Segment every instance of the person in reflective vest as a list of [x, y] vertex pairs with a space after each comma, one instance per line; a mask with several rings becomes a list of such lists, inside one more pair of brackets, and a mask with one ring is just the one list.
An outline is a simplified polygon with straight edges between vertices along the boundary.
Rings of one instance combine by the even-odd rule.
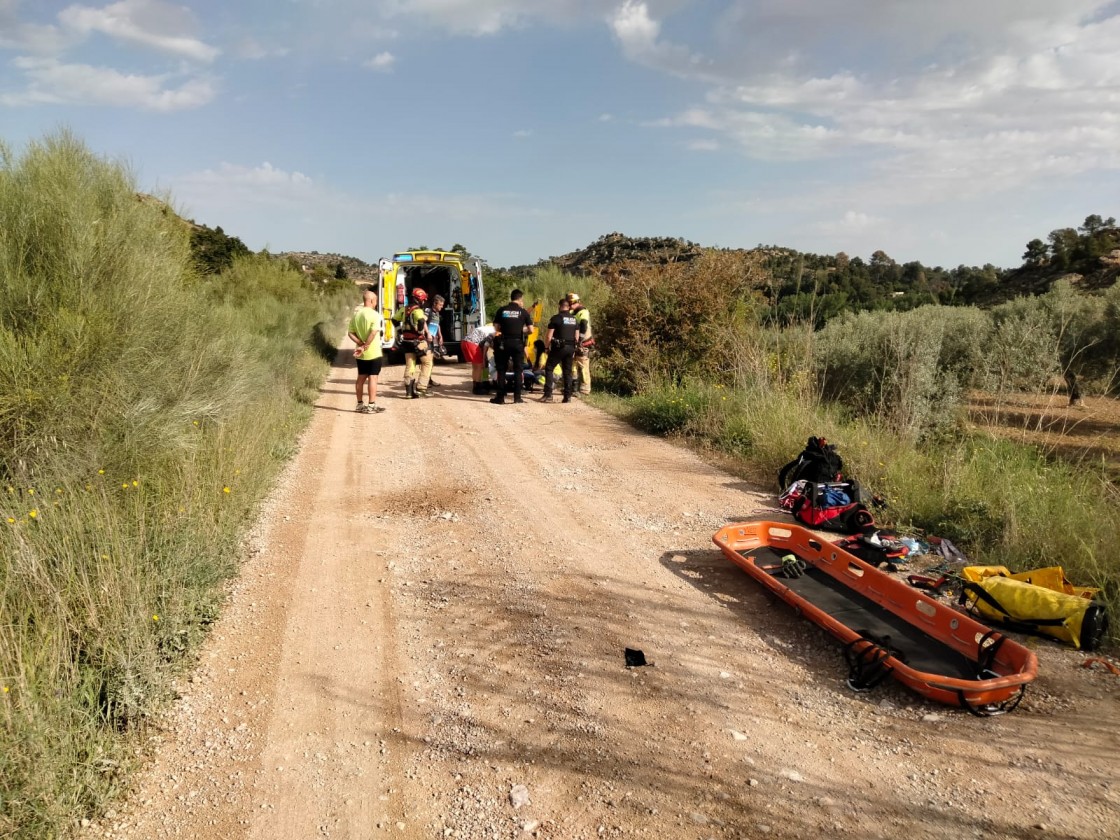
[[594, 341], [591, 325], [590, 314], [581, 302], [579, 294], [575, 292], [569, 292], [566, 297], [571, 308], [571, 313], [576, 317], [578, 328], [578, 335], [574, 357], [575, 372], [578, 380], [578, 389], [580, 394], [591, 394], [590, 354]]
[[406, 365], [404, 378], [407, 397], [414, 399], [428, 395], [428, 386], [432, 370], [433, 358], [423, 305], [428, 299], [427, 293], [420, 287], [412, 291], [412, 304], [406, 309], [401, 326], [401, 347], [404, 352]]

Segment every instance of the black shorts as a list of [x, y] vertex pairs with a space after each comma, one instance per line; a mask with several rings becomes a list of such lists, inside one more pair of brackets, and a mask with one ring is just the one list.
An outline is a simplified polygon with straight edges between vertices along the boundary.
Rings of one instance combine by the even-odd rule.
[[357, 359], [357, 369], [359, 375], [368, 376], [378, 376], [382, 369], [382, 365], [383, 357], [379, 357], [369, 360]]

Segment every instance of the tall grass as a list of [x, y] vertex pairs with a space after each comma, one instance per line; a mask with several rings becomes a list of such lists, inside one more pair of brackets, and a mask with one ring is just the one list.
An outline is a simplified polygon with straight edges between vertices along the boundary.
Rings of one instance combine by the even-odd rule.
[[31, 838], [65, 836], [76, 819], [99, 809], [124, 781], [142, 724], [168, 695], [170, 677], [216, 615], [224, 581], [235, 569], [241, 529], [281, 464], [291, 453], [327, 364], [312, 346], [339, 313], [339, 302], [325, 299], [285, 264], [249, 256], [219, 278], [199, 278], [191, 267], [188, 226], [167, 210], [137, 197], [134, 180], [124, 167], [95, 156], [65, 132], [29, 146], [22, 155], [0, 149], [0, 573], [0, 835]]

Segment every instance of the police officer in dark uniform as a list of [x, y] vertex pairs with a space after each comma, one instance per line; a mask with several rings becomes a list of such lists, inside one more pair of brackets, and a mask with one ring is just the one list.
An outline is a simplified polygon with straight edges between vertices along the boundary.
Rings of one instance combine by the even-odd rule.
[[547, 360], [545, 364], [545, 378], [544, 393], [540, 402], [552, 402], [555, 369], [558, 363], [561, 368], [563, 388], [563, 403], [571, 402], [572, 386], [572, 368], [579, 330], [579, 323], [575, 315], [571, 313], [569, 300], [565, 297], [558, 301], [559, 311], [548, 322], [545, 343], [547, 350]]
[[504, 404], [507, 387], [506, 371], [510, 369], [511, 361], [514, 374], [514, 403], [522, 403], [523, 371], [525, 364], [525, 340], [533, 325], [531, 314], [522, 306], [523, 292], [519, 289], [514, 289], [510, 296], [510, 303], [498, 310], [493, 323], [497, 332], [494, 338], [494, 354], [497, 377], [497, 395], [489, 401], [495, 404]]

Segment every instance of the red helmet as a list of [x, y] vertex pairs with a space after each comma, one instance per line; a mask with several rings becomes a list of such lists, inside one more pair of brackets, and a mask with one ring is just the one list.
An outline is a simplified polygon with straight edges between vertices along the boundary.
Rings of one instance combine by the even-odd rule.
[[420, 288], [413, 289], [412, 296], [416, 302], [420, 303], [427, 302], [428, 296], [424, 289]]

